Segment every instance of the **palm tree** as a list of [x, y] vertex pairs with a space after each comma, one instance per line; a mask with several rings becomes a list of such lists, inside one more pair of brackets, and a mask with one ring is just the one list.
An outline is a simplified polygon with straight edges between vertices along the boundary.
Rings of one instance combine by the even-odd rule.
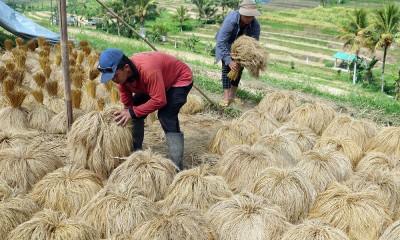
[[217, 10], [215, 6], [214, 0], [193, 0], [193, 2], [197, 8], [197, 11], [200, 19], [205, 19], [206, 23], [208, 19], [212, 19], [214, 16]]
[[155, 9], [156, 4], [154, 0], [135, 0], [135, 5], [136, 13], [138, 16], [142, 27], [144, 27], [144, 24], [145, 18], [148, 14], [148, 11], [152, 9]]
[[364, 31], [360, 32], [364, 39], [364, 45], [370, 45], [374, 46], [374, 49], [383, 48], [384, 53], [383, 58], [382, 64], [381, 87], [381, 91], [384, 92], [385, 82], [384, 75], [386, 59], [389, 48], [396, 39], [396, 35], [400, 29], [400, 12], [398, 7], [394, 4], [388, 4], [382, 9], [377, 10], [374, 15], [373, 23]]
[[186, 7], [182, 6], [180, 6], [177, 10], [176, 14], [172, 17], [175, 19], [179, 21], [180, 23], [180, 30], [183, 31], [183, 22], [189, 18], [188, 11]]
[[344, 40], [345, 40], [344, 47], [345, 48], [349, 47], [351, 52], [354, 52], [358, 57], [361, 47], [362, 39], [359, 33], [367, 27], [368, 27], [367, 18], [367, 12], [363, 9], [354, 9], [353, 13], [347, 15], [347, 18], [341, 27], [342, 34], [338, 36], [339, 39]]

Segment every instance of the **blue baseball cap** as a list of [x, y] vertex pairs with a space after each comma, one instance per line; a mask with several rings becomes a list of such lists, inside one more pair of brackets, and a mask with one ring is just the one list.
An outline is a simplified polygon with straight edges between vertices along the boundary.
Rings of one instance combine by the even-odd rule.
[[108, 48], [101, 53], [99, 57], [99, 64], [97, 69], [102, 73], [101, 79], [101, 83], [105, 83], [111, 80], [114, 76], [117, 69], [117, 67], [121, 60], [124, 55], [124, 54], [121, 50], [112, 48]]

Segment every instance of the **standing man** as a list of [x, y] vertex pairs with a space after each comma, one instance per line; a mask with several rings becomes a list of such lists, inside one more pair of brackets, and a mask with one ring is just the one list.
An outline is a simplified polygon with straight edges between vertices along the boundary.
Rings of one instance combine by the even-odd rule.
[[[220, 103], [221, 106], [228, 106], [231, 101], [239, 104], [243, 104], [241, 99], [237, 98], [236, 93], [243, 69], [239, 64], [232, 60], [231, 55], [230, 57], [231, 46], [234, 41], [243, 34], [252, 37], [257, 40], [259, 40], [260, 32], [260, 26], [255, 16], [258, 16], [262, 14], [257, 10], [256, 4], [254, 0], [244, 0], [240, 5], [239, 9], [232, 12], [227, 15], [221, 27], [215, 36], [216, 42], [216, 64], [222, 59], [222, 85], [224, 92], [224, 96]], [[227, 75], [230, 70], [239, 71], [239, 75], [237, 79], [232, 82]]]
[[110, 48], [103, 51], [100, 56], [98, 70], [102, 73], [101, 82], [105, 83], [111, 80], [118, 84], [118, 89], [121, 96], [121, 100], [126, 109], [114, 112], [114, 119], [118, 125], [125, 126], [127, 122], [132, 119], [134, 125], [132, 131], [134, 143], [132, 151], [141, 150], [144, 136], [144, 120], [149, 114], [158, 110], [158, 118], [165, 133], [169, 152], [169, 156], [176, 166], [182, 170], [183, 166], [182, 162], [184, 149], [184, 136], [180, 129], [178, 117], [179, 110], [186, 102], [188, 94], [193, 84], [193, 77], [191, 69], [183, 62], [170, 55], [159, 52], [145, 52], [136, 54], [129, 58], [119, 49]]

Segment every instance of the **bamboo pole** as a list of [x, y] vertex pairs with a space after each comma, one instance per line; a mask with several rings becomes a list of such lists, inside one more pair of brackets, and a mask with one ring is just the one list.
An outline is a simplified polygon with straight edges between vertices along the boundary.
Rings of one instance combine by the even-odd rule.
[[64, 81], [64, 95], [66, 110], [67, 124], [66, 129], [68, 133], [70, 129], [73, 121], [72, 109], [71, 88], [70, 80], [69, 57], [68, 40], [67, 27], [66, 4], [66, 0], [59, 0], [58, 4], [59, 16], [60, 27], [61, 37], [61, 47], [62, 69]]
[[[154, 51], [158, 51], [156, 47], [152, 44], [145, 38], [141, 35], [133, 28], [122, 19], [114, 12], [99, 0], [95, 0], [101, 5], [112, 15], [120, 22], [126, 26], [128, 28], [134, 33], [151, 47]], [[217, 104], [212, 100], [197, 86], [193, 83], [193, 87], [201, 93], [207, 100], [210, 104], [217, 106], [220, 106]]]

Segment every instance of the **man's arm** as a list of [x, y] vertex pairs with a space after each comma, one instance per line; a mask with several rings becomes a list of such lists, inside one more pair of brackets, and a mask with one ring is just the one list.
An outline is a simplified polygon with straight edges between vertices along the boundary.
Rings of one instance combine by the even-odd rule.
[[233, 32], [235, 28], [235, 24], [236, 24], [233, 20], [228, 17], [227, 17], [223, 23], [223, 24], [220, 29], [217, 36], [216, 43], [217, 47], [221, 50], [221, 55], [222, 59], [225, 63], [227, 66], [231, 61], [232, 63], [232, 59], [229, 53], [229, 41]]

